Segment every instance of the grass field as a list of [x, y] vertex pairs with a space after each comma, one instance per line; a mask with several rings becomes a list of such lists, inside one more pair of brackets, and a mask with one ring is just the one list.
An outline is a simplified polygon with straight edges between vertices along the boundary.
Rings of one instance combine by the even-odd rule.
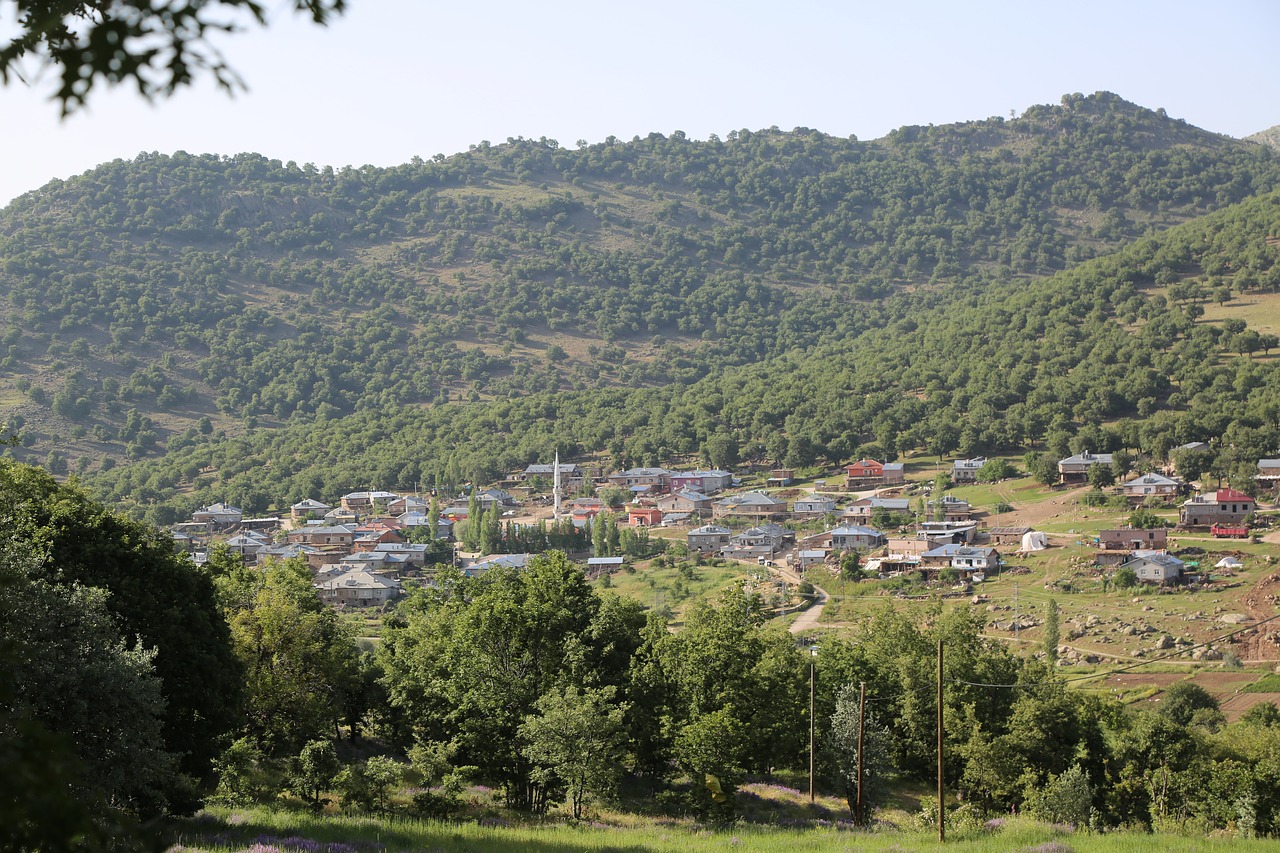
[[247, 851], [251, 853], [388, 853], [395, 851], [493, 851], [497, 853], [559, 853], [669, 851], [754, 851], [788, 853], [815, 851], [959, 851], [966, 853], [1021, 851], [1032, 853], [1129, 853], [1135, 851], [1275, 850], [1275, 841], [1189, 835], [1133, 833], [1094, 834], [1017, 818], [949, 827], [947, 843], [938, 844], [935, 829], [900, 829], [884, 826], [859, 831], [847, 824], [810, 820], [807, 826], [784, 827], [740, 824], [716, 829], [677, 819], [633, 819], [611, 825], [601, 820], [576, 824], [550, 821], [540, 825], [510, 825], [504, 817], [492, 816], [476, 822], [454, 823], [312, 815], [305, 812], [257, 809], [233, 812], [216, 810], [176, 824], [169, 835], [170, 851]]
[[[704, 565], [693, 568], [692, 577], [682, 577], [678, 569], [670, 566], [657, 567], [645, 562], [633, 572], [623, 571], [613, 573], [611, 577], [612, 591], [626, 598], [634, 599], [652, 608], [669, 607], [674, 614], [673, 625], [681, 625], [687, 609], [699, 600], [715, 601], [721, 592], [740, 580], [754, 576], [758, 571], [753, 567], [731, 561], [726, 561], [720, 566]], [[592, 582], [597, 589], [602, 589], [602, 579]]]

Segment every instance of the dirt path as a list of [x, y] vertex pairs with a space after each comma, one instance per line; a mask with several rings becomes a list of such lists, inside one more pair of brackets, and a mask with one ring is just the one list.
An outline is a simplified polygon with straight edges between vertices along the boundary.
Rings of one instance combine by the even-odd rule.
[[[1010, 512], [999, 515], [1000, 526], [1019, 526], [1024, 525], [1036, 529], [1045, 522], [1059, 515], [1067, 508], [1077, 503], [1077, 496], [1089, 490], [1088, 485], [1055, 494], [1053, 497], [1035, 503], [1025, 504]], [[1010, 497], [1002, 492], [1002, 499], [1012, 504]]]
[[814, 588], [817, 599], [815, 603], [799, 615], [789, 628], [789, 632], [795, 635], [803, 634], [816, 628], [829, 597], [826, 591], [816, 586]]

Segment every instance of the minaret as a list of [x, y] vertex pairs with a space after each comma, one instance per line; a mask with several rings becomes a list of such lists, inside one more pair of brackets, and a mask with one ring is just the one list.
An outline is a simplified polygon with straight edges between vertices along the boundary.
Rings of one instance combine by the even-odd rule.
[[555, 460], [553, 470], [553, 498], [554, 504], [553, 517], [556, 522], [559, 522], [561, 513], [560, 504], [561, 499], [560, 490], [560, 466], [558, 453], [558, 449], [555, 454]]

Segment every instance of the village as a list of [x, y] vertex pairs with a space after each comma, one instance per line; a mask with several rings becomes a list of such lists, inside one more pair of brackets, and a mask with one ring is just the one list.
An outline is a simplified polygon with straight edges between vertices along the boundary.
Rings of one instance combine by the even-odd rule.
[[[202, 563], [216, 544], [252, 563], [298, 558], [310, 565], [319, 597], [336, 608], [381, 608], [405, 594], [407, 583], [430, 583], [433, 566], [450, 563], [472, 578], [496, 566], [523, 568], [533, 554], [467, 550], [456, 534], [475, 511], [500, 517], [511, 547], [519, 530], [541, 530], [533, 541], [548, 543], [547, 528], [575, 533], [558, 540], [593, 578], [622, 570], [629, 556], [592, 549], [591, 529], [603, 518], [662, 547], [675, 543], [700, 558], [718, 558], [757, 567], [787, 592], [821, 586], [827, 579], [847, 573], [851, 553], [860, 578], [910, 578], [922, 584], [969, 592], [1021, 556], [1048, 548], [1055, 536], [1021, 522], [1015, 507], [976, 507], [946, 490], [977, 483], [987, 458], [958, 459], [929, 479], [907, 479], [904, 463], [862, 458], [843, 467], [836, 476], [797, 483], [795, 470], [777, 468], [750, 472], [745, 481], [729, 471], [638, 467], [606, 474], [575, 463], [532, 464], [494, 486], [455, 496], [367, 490], [344, 493], [333, 506], [310, 497], [291, 506], [287, 515], [247, 519], [238, 508], [219, 503], [203, 507], [172, 531], [177, 545]], [[1109, 495], [1134, 510], [1179, 508], [1175, 532], [1221, 539], [1247, 539], [1269, 520], [1251, 495], [1226, 487], [1193, 492], [1172, 466], [1162, 473], [1148, 472], [1108, 487]], [[1170, 518], [1156, 524], [1101, 529], [1091, 543], [1092, 563], [1107, 573], [1129, 574], [1136, 582], [1160, 586], [1193, 585], [1203, 581], [1206, 568], [1170, 554]], [[1058, 489], [1086, 485], [1095, 466], [1111, 467], [1112, 454], [1083, 452], [1058, 461]], [[1280, 459], [1261, 459], [1256, 477], [1260, 492], [1280, 485]]]

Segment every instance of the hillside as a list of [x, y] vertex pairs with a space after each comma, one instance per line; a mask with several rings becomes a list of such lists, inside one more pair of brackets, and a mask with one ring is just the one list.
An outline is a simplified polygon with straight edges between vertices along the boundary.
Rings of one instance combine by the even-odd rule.
[[1247, 140], [1260, 143], [1268, 146], [1274, 149], [1280, 149], [1280, 124], [1246, 137]]
[[[294, 451], [273, 457], [272, 481], [320, 464], [329, 479], [408, 485], [442, 475], [454, 456], [454, 477], [489, 474], [551, 448], [644, 460], [705, 453], [708, 442], [748, 457], [839, 458], [871, 440], [903, 447], [958, 443], [924, 424], [911, 401], [934, 406], [937, 382], [956, 395], [937, 417], [950, 420], [974, 398], [967, 377], [949, 375], [950, 351], [927, 370], [900, 371], [905, 361], [937, 352], [942, 328], [978, 305], [1041, 298], [1036, 280], [1280, 185], [1280, 167], [1269, 150], [1206, 132], [1104, 93], [1027, 110], [1018, 120], [907, 128], [870, 143], [805, 130], [742, 132], [700, 143], [676, 133], [567, 150], [548, 140], [517, 140], [392, 169], [324, 170], [241, 156], [150, 155], [114, 163], [24, 196], [0, 214], [0, 296], [5, 304], [0, 390], [21, 455], [60, 471], [101, 472], [123, 460], [170, 459], [98, 480], [145, 503], [227, 483], [277, 426]], [[1184, 330], [1144, 290], [1147, 285], [1264, 291], [1275, 288], [1266, 251], [1247, 273], [1183, 256], [1155, 275], [1139, 270], [1119, 301], [1125, 322]], [[1132, 399], [1105, 401], [1084, 412], [1073, 399], [1057, 412], [1073, 423], [1098, 422], [1171, 402], [1159, 379]], [[379, 442], [413, 423], [425, 426], [411, 459], [377, 460]], [[1088, 351], [1055, 343], [1043, 373], [1062, 372]], [[1045, 327], [1018, 321], [1027, 336], [1048, 337], [1052, 324], [1077, 321], [1078, 303], [1064, 305]], [[1043, 439], [1046, 425], [1033, 421], [1018, 434], [981, 436], [979, 443]], [[960, 345], [1005, 335], [1008, 317], [996, 312], [992, 328]], [[1007, 399], [1030, 390], [1025, 376], [1004, 391]], [[925, 351], [890, 354], [897, 340]], [[275, 484], [259, 496], [269, 502], [284, 495]], [[818, 379], [843, 394], [815, 394]], [[769, 383], [764, 405], [752, 385]]]

